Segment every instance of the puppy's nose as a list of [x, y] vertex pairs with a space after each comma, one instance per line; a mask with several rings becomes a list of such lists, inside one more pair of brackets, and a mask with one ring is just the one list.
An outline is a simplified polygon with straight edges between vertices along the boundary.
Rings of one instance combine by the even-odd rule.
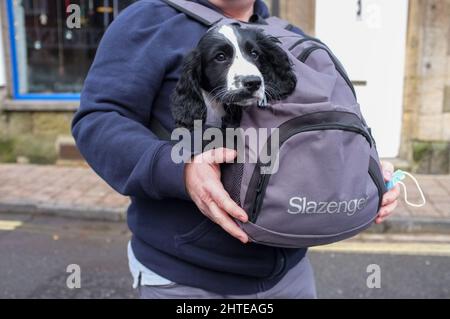
[[260, 77], [256, 76], [247, 76], [242, 79], [242, 83], [243, 85], [248, 91], [253, 92], [257, 91], [261, 86], [262, 85], [262, 81]]

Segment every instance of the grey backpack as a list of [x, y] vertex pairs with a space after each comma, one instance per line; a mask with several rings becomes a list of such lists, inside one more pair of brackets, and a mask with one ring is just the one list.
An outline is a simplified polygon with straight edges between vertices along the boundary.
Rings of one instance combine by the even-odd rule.
[[[266, 23], [256, 26], [280, 40], [280, 44], [291, 60], [298, 79], [296, 89], [288, 98], [271, 104], [266, 108], [248, 108], [242, 115], [240, 126], [243, 130], [250, 128], [278, 128], [279, 148], [275, 155], [271, 155], [270, 161], [226, 164], [222, 168], [222, 182], [231, 196], [249, 215], [249, 223], [238, 223], [254, 242], [274, 246], [296, 248], [327, 244], [351, 237], [368, 228], [373, 222], [380, 207], [383, 195], [386, 191], [374, 140], [362, 116], [353, 86], [342, 66], [327, 46], [317, 39], [291, 32], [289, 23], [276, 17], [265, 19]], [[217, 25], [237, 22], [195, 2], [180, 0], [165, 0], [168, 4], [192, 18], [210, 27]], [[272, 144], [270, 134], [264, 144], [265, 155]], [[269, 175], [266, 169], [275, 167], [279, 168]], [[254, 27], [252, 25], [239, 22], [244, 27]], [[249, 145], [245, 145], [246, 152], [252, 151]]]

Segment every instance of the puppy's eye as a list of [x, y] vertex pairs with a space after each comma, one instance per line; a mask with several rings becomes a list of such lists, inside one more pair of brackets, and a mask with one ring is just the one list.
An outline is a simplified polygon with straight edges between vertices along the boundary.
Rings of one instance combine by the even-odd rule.
[[223, 62], [226, 61], [227, 58], [226, 57], [224, 53], [219, 53], [215, 56], [215, 60], [219, 62]]
[[250, 52], [251, 57], [256, 60], [259, 58], [259, 53], [254, 49], [253, 48]]

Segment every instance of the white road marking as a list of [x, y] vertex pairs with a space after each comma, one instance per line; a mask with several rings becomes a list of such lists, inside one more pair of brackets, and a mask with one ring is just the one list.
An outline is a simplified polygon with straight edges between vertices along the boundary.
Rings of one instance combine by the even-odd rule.
[[23, 222], [19, 221], [1, 220], [0, 221], [0, 230], [7, 231], [11, 231], [15, 230], [23, 225]]
[[[416, 236], [406, 236], [402, 235], [398, 238], [394, 236], [388, 236], [382, 239], [382, 236], [378, 236], [367, 237], [374, 239], [380, 237], [378, 241], [351, 240], [335, 243], [330, 245], [320, 246], [310, 248], [310, 251], [324, 253], [339, 253], [362, 254], [414, 255], [421, 256], [446, 256], [450, 257], [450, 243], [448, 237], [439, 237], [434, 236], [430, 237]], [[50, 227], [27, 224], [21, 221], [5, 220], [0, 220], [0, 231], [13, 231], [19, 228], [27, 232], [50, 233], [60, 229]], [[90, 236], [95, 236], [95, 231], [90, 231]], [[415, 239], [423, 241], [413, 241]]]
[[313, 247], [309, 250], [316, 252], [326, 252], [328, 253], [333, 252], [337, 253], [374, 254], [410, 255], [437, 256], [450, 256], [450, 243], [446, 242], [389, 242], [340, 242], [329, 245]]

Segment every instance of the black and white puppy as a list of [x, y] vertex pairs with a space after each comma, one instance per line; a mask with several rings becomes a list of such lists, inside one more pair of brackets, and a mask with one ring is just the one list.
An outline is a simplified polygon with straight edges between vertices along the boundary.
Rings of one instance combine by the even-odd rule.
[[280, 100], [292, 93], [296, 85], [296, 77], [292, 70], [291, 63], [287, 55], [278, 45], [278, 39], [265, 34], [260, 30], [253, 28], [243, 28], [236, 24], [216, 27], [208, 32], [203, 36], [198, 45], [186, 58], [183, 65], [181, 76], [172, 98], [172, 111], [177, 127], [193, 128], [194, 120], [201, 120], [208, 125], [219, 127], [234, 126], [240, 122], [242, 108], [253, 106], [265, 106], [268, 101], [275, 100]]

